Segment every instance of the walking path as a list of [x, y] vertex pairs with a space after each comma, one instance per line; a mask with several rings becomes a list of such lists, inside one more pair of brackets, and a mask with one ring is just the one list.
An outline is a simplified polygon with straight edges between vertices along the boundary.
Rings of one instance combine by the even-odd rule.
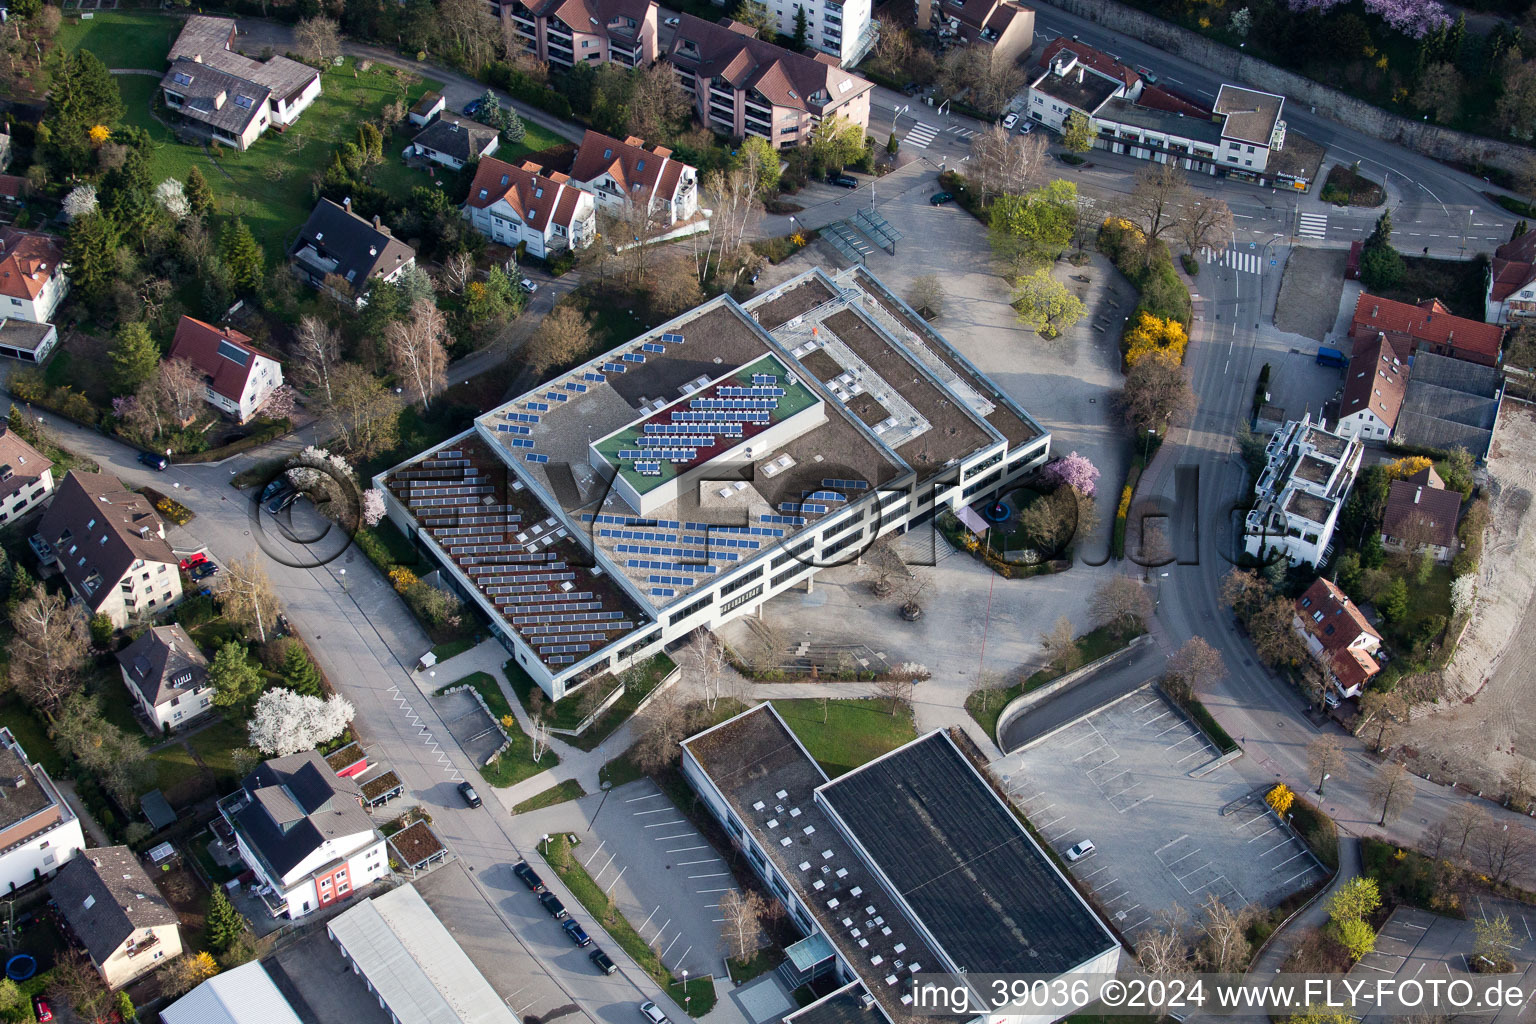
[[1360, 875], [1360, 845], [1357, 837], [1340, 835], [1338, 843], [1339, 868], [1329, 886], [1283, 926], [1281, 930], [1273, 933], [1268, 943], [1250, 967], [1249, 974], [1260, 975], [1279, 973], [1299, 940], [1313, 929], [1320, 928], [1328, 919], [1328, 904], [1333, 894], [1346, 883]]

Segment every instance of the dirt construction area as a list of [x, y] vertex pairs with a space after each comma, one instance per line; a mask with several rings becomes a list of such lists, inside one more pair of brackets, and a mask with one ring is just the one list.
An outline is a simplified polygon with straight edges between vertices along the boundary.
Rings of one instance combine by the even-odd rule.
[[1536, 607], [1531, 600], [1536, 587], [1536, 523], [1530, 520], [1536, 485], [1536, 409], [1513, 400], [1506, 400], [1497, 423], [1488, 460], [1491, 523], [1484, 541], [1473, 620], [1445, 672], [1444, 693], [1438, 705], [1422, 704], [1414, 709], [1414, 721], [1400, 733], [1401, 755], [1417, 771], [1439, 780], [1455, 780], [1481, 790], [1497, 790], [1516, 757], [1536, 758], [1536, 717], [1528, 714], [1536, 694]]

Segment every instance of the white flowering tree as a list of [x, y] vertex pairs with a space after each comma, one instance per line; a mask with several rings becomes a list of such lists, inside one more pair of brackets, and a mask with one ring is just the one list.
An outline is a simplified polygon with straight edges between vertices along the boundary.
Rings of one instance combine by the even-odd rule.
[[190, 215], [191, 207], [181, 182], [173, 178], [168, 178], [157, 186], [154, 194], [156, 202], [164, 208], [175, 220], [180, 221]]
[[1475, 600], [1477, 585], [1476, 574], [1468, 573], [1454, 579], [1451, 586], [1451, 601], [1454, 614], [1458, 616], [1470, 614]]
[[62, 209], [68, 219], [72, 221], [96, 211], [99, 205], [97, 189], [94, 185], [86, 184], [77, 187], [67, 194], [62, 203]]
[[337, 695], [324, 700], [275, 686], [261, 695], [248, 725], [248, 732], [251, 744], [267, 756], [280, 757], [315, 748], [341, 735], [355, 715], [355, 708], [346, 698]]
[[370, 527], [376, 526], [386, 516], [386, 509], [384, 495], [380, 488], [370, 488], [362, 494], [362, 514], [365, 524]]

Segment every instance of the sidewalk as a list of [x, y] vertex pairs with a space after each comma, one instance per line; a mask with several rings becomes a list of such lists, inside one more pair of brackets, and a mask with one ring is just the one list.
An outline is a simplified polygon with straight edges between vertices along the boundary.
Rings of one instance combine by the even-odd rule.
[[1280, 931], [1275, 932], [1249, 969], [1249, 974], [1260, 975], [1279, 973], [1298, 941], [1305, 932], [1322, 926], [1328, 919], [1328, 903], [1332, 896], [1340, 887], [1361, 874], [1359, 840], [1352, 836], [1339, 835], [1338, 846], [1340, 867], [1329, 886], [1301, 911], [1291, 918]]

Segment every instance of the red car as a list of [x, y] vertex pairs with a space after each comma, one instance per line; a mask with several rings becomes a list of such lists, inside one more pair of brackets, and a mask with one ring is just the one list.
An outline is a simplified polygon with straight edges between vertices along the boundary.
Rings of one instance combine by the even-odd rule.
[[182, 560], [179, 564], [181, 570], [186, 571], [195, 566], [206, 563], [208, 560], [205, 554], [198, 552]]
[[37, 1021], [43, 1024], [53, 1021], [54, 1017], [48, 1004], [41, 996], [33, 996], [33, 1005]]

